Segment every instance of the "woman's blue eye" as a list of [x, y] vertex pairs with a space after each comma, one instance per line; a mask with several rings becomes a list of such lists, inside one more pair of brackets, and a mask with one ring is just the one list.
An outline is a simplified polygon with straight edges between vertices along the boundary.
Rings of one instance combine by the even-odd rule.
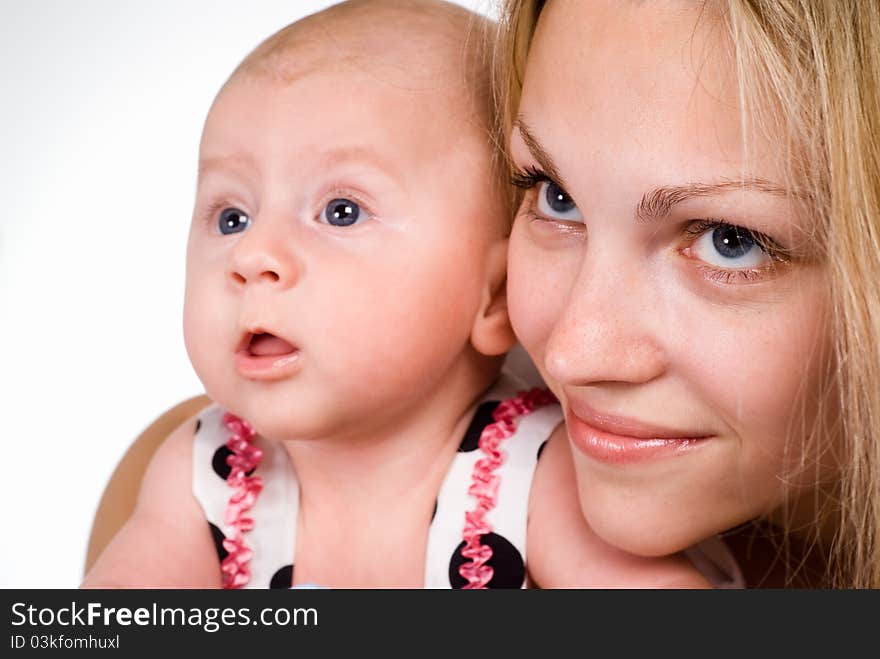
[[349, 199], [341, 198], [337, 198], [329, 202], [325, 207], [322, 213], [322, 218], [329, 224], [334, 226], [345, 227], [355, 224], [362, 216], [366, 217], [357, 203]]
[[722, 224], [706, 230], [693, 244], [693, 253], [701, 260], [716, 267], [730, 269], [753, 269], [767, 265], [771, 260], [770, 255], [761, 246], [752, 232], [744, 228], [726, 224]]
[[726, 258], [731, 259], [740, 258], [749, 252], [756, 244], [754, 238], [749, 232], [734, 226], [722, 226], [715, 229], [712, 233], [712, 238], [713, 244], [718, 253]]
[[250, 218], [244, 212], [236, 208], [225, 208], [220, 214], [218, 221], [218, 225], [221, 233], [225, 235], [241, 232], [250, 224]]
[[552, 181], [546, 180], [539, 184], [537, 204], [539, 213], [548, 218], [573, 222], [582, 222], [583, 218], [577, 206], [567, 192]]

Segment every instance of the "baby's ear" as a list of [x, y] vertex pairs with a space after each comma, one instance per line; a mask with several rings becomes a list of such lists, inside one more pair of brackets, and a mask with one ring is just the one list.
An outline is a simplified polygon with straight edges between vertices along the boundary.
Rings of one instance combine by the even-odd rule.
[[487, 356], [502, 355], [512, 348], [516, 341], [508, 316], [506, 287], [506, 274], [508, 239], [497, 240], [488, 252], [486, 274], [480, 307], [476, 316], [471, 334], [471, 343], [477, 351]]

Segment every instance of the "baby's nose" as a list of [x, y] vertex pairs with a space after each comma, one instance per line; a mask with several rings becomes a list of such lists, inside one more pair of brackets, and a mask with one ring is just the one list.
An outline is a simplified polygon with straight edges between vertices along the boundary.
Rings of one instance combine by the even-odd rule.
[[271, 269], [249, 268], [232, 269], [231, 276], [238, 284], [245, 284], [249, 282], [254, 282], [260, 280], [264, 280], [270, 283], [278, 283], [281, 279], [281, 275], [275, 270]]
[[286, 241], [279, 240], [277, 236], [271, 235], [267, 232], [261, 232], [257, 226], [251, 226], [239, 240], [232, 252], [228, 270], [228, 274], [232, 283], [237, 286], [252, 285], [260, 283], [287, 289], [296, 283], [299, 273], [299, 269], [296, 257], [286, 246]]

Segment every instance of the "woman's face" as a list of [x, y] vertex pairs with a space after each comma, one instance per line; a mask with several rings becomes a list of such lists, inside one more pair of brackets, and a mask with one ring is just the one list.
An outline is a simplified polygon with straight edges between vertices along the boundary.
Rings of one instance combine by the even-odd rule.
[[752, 133], [746, 149], [731, 46], [720, 23], [702, 3], [554, 0], [543, 11], [529, 55], [518, 119], [510, 140], [519, 184], [528, 189], [511, 238], [508, 299], [515, 330], [564, 407], [577, 471], [581, 505], [586, 518], [602, 537], [623, 549], [646, 555], [672, 552], [745, 521], [778, 510], [787, 486], [795, 499], [809, 497], [817, 478], [817, 454], [804, 452], [804, 440], [817, 421], [820, 382], [827, 352], [825, 279], [810, 231], [810, 219], [787, 194], [781, 150]]

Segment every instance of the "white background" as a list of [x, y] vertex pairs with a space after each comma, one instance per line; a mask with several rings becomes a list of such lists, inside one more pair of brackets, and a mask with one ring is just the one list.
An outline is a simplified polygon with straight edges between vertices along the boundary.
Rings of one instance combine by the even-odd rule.
[[[0, 148], [0, 347], [0, 416], [3, 513], [0, 535], [0, 587], [73, 587], [79, 584], [92, 517], [108, 477], [133, 439], [161, 412], [202, 390], [185, 353], [181, 334], [185, 244], [194, 191], [200, 128], [215, 93], [236, 64], [261, 40], [287, 23], [333, 3], [319, 0], [159, 0], [42, 0], [35, 2], [0, 1]], [[486, 11], [492, 0], [455, 0], [460, 4]]]

